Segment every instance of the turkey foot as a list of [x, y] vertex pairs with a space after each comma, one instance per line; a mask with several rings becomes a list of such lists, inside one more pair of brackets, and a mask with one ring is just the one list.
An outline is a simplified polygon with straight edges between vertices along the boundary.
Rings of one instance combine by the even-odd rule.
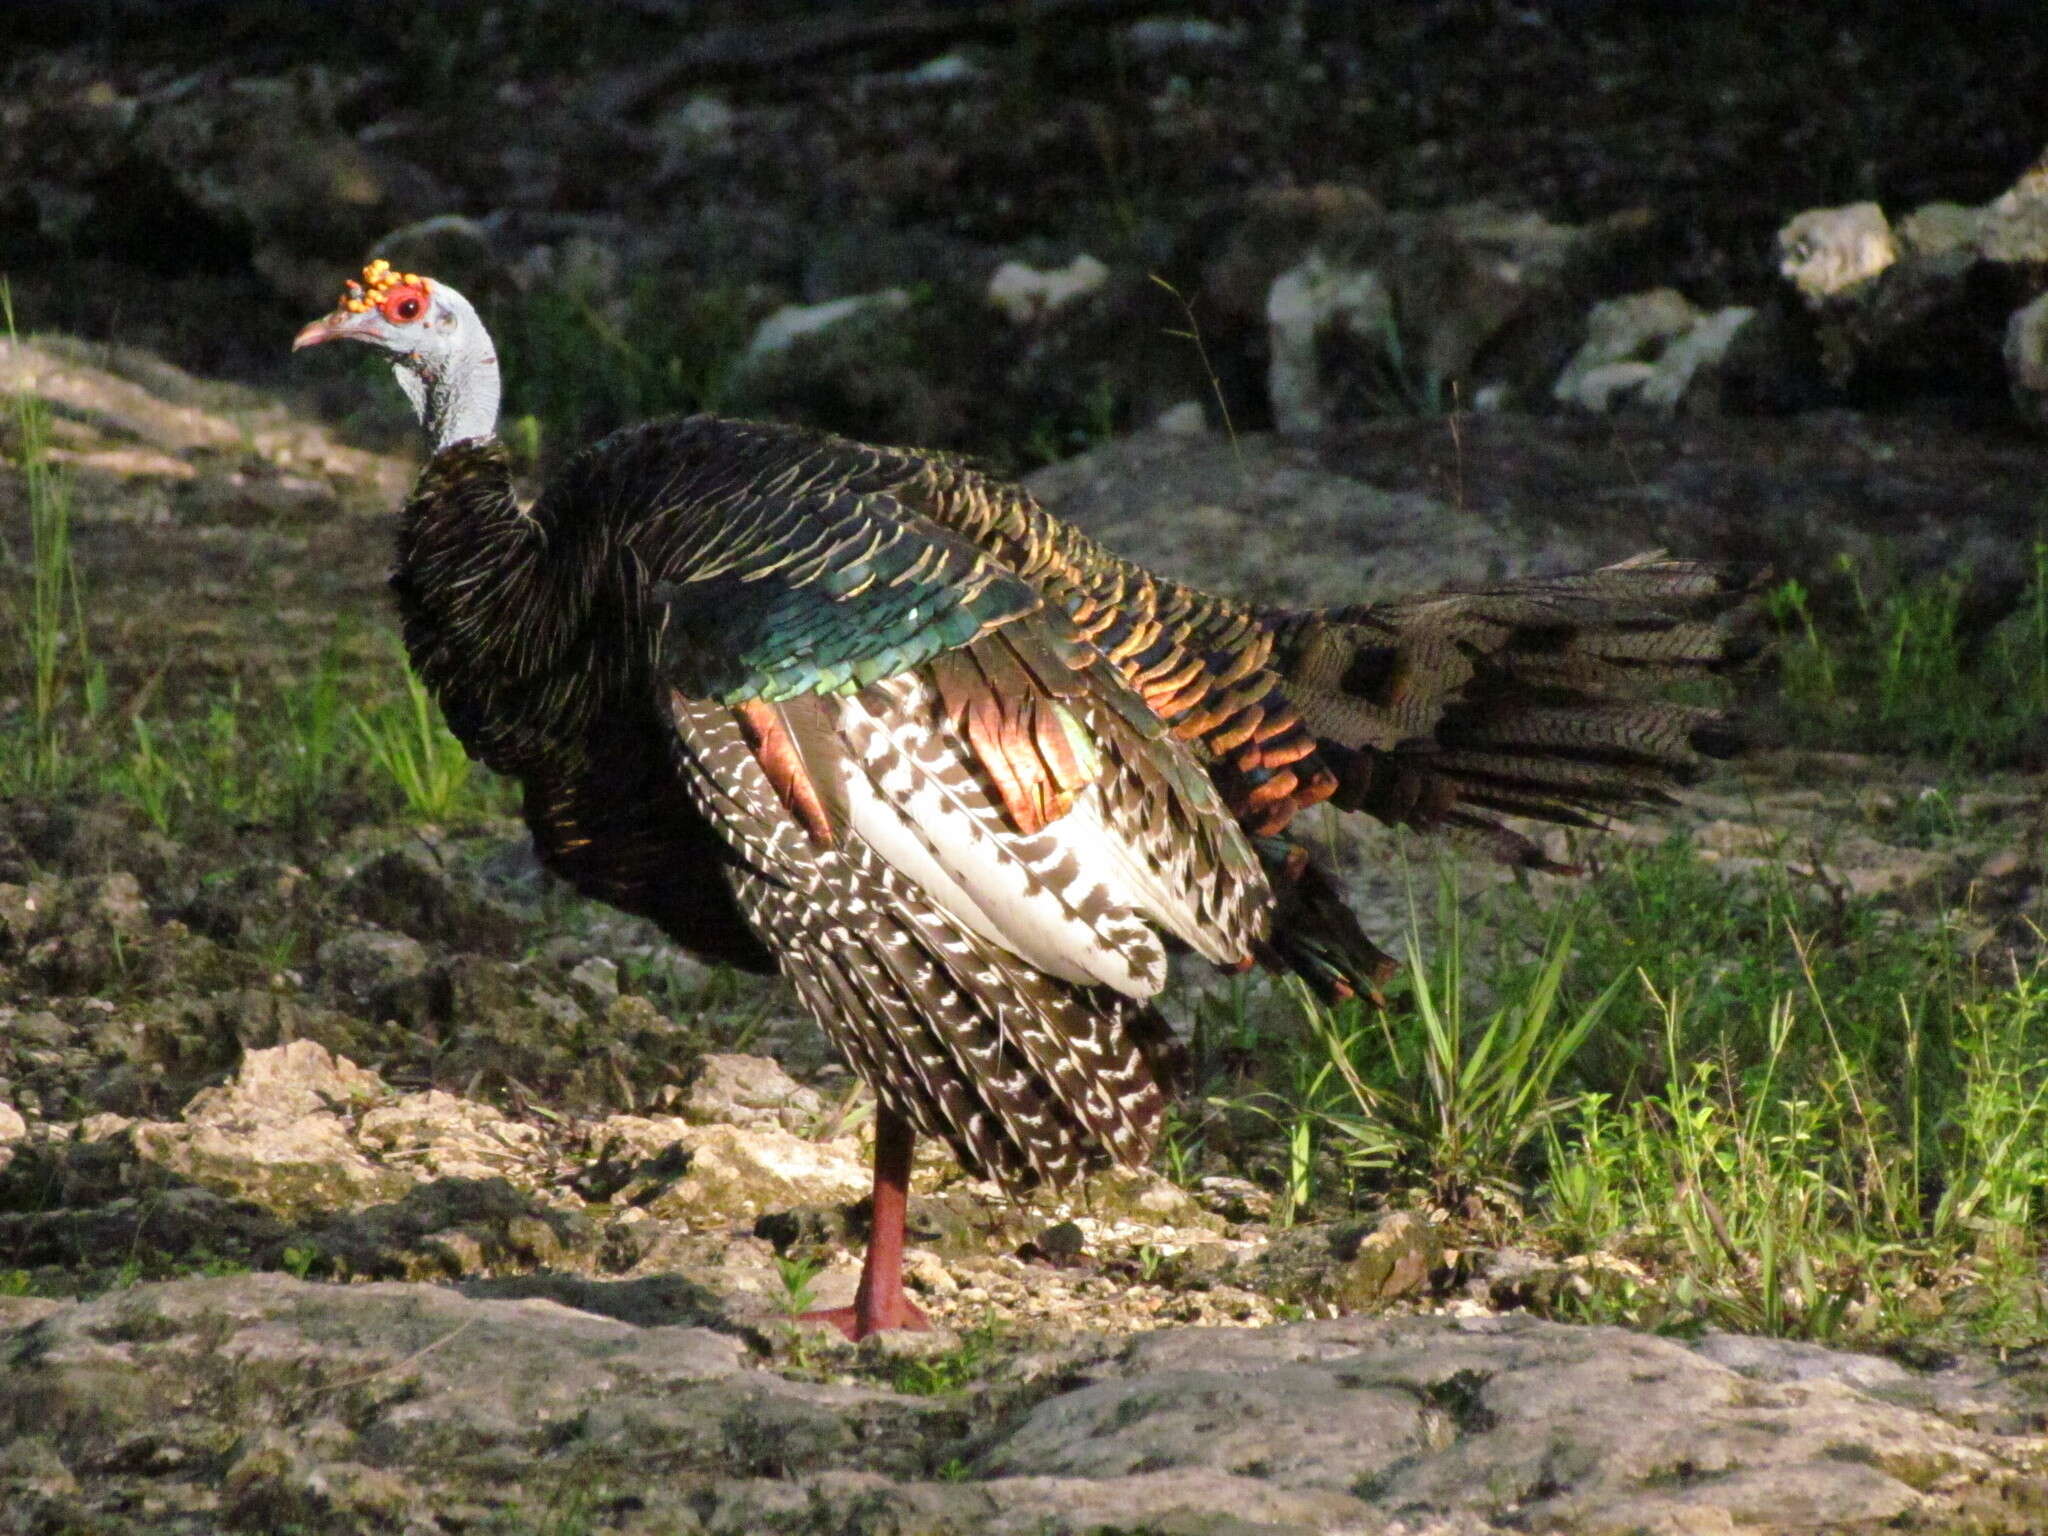
[[805, 1312], [795, 1320], [832, 1326], [854, 1342], [888, 1329], [925, 1330], [931, 1324], [905, 1294], [901, 1285], [908, 1189], [915, 1133], [908, 1119], [884, 1105], [877, 1110], [871, 1233], [855, 1301], [851, 1306]]

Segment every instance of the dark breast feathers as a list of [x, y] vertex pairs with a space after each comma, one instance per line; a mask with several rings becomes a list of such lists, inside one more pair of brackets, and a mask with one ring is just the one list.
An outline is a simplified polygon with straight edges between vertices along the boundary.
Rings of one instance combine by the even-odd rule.
[[1286, 826], [1299, 809], [1323, 800], [1416, 827], [1467, 826], [1524, 863], [1541, 857], [1492, 812], [1570, 819], [1662, 794], [1719, 745], [1717, 716], [1656, 702], [1655, 689], [1730, 660], [1724, 581], [1683, 562], [1639, 563], [1578, 578], [1314, 614], [1266, 612], [1161, 580], [1108, 554], [1012, 489], [942, 457], [883, 451], [791, 429], [694, 417], [621, 432], [579, 456], [529, 514], [516, 507], [499, 450], [466, 444], [436, 456], [402, 518], [396, 587], [411, 653], [467, 748], [524, 786], [526, 815], [544, 861], [586, 893], [651, 918], [688, 949], [745, 966], [774, 962], [882, 1099], [975, 1167], [1018, 1185], [1146, 1155], [1184, 1064], [1152, 1002], [1175, 945], [1231, 968], [1263, 960], [1337, 995], [1371, 982], [1387, 963]]

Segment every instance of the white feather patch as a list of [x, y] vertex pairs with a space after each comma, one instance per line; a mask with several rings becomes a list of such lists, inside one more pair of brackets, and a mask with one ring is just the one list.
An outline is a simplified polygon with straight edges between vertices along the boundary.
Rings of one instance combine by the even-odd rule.
[[1133, 868], [1143, 859], [1104, 828], [1096, 787], [1084, 791], [1070, 813], [1031, 836], [1017, 833], [966, 765], [966, 746], [949, 728], [936, 728], [921, 684], [901, 677], [878, 686], [903, 708], [878, 715], [859, 698], [845, 699], [841, 727], [852, 751], [846, 788], [850, 831], [963, 924], [1047, 974], [1084, 985], [1104, 984], [1138, 999], [1156, 995], [1166, 979], [1165, 951]]

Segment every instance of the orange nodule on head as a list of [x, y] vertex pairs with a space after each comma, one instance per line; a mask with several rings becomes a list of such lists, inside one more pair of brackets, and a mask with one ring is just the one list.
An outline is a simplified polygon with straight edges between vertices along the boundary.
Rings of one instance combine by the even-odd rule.
[[360, 280], [352, 279], [346, 283], [338, 308], [351, 313], [365, 313], [372, 309], [385, 309], [406, 290], [415, 290], [423, 298], [428, 287], [428, 280], [421, 275], [395, 272], [384, 258], [376, 258], [364, 268]]
[[430, 280], [418, 274], [396, 272], [381, 257], [368, 263], [359, 279], [349, 279], [332, 314], [303, 327], [294, 340], [294, 351], [342, 337], [377, 341], [389, 335], [376, 326], [377, 319], [397, 327], [420, 321], [431, 309]]

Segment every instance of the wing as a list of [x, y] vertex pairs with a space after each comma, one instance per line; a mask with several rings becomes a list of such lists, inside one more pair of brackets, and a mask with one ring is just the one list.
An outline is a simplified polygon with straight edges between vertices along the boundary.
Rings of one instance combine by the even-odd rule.
[[975, 932], [1053, 976], [1149, 997], [1164, 981], [1163, 932], [1222, 964], [1241, 964], [1262, 933], [1267, 893], [1257, 862], [1198, 760], [1173, 738], [1139, 694], [1033, 588], [968, 541], [923, 521], [886, 494], [822, 491], [738, 499], [655, 555], [658, 675], [672, 694], [729, 707], [789, 815], [819, 848], [856, 837]]
[[736, 850], [735, 890], [802, 997], [877, 1090], [925, 1131], [946, 1136], [966, 1161], [1012, 1181], [1067, 1178], [1106, 1155], [1132, 1163], [1148, 1153], [1167, 1097], [1185, 1071], [1184, 1053], [1148, 1002], [1165, 982], [1169, 937], [1222, 964], [1247, 964], [1269, 921], [1270, 894], [1252, 850], [1200, 765], [1055, 607], [985, 554], [877, 494], [838, 490], [725, 507], [716, 522], [654, 552], [656, 669], [691, 794]]

